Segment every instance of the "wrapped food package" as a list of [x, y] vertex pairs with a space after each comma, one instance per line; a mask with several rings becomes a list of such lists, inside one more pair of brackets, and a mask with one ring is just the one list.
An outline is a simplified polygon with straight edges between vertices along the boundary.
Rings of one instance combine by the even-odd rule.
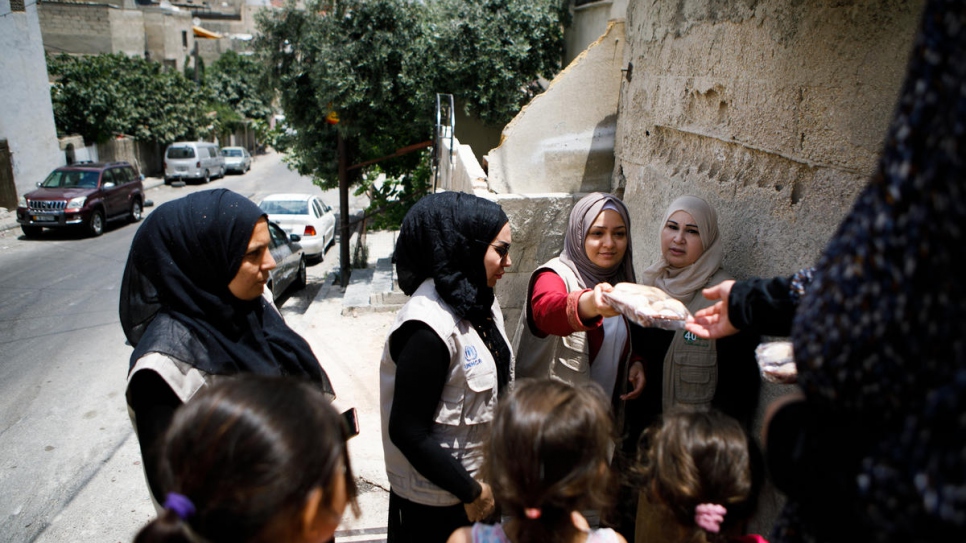
[[670, 330], [684, 329], [687, 319], [690, 315], [685, 305], [660, 289], [655, 287], [624, 282], [616, 284], [612, 291], [602, 293], [604, 300], [615, 309], [633, 322], [643, 327], [652, 327]]
[[797, 370], [794, 360], [792, 343], [788, 341], [778, 341], [762, 343], [756, 348], [756, 356], [763, 378], [768, 382], [783, 384], [791, 384], [797, 382]]

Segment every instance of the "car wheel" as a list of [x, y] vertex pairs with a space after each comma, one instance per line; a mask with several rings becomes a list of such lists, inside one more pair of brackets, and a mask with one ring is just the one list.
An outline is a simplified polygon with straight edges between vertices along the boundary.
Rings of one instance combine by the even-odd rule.
[[98, 210], [93, 211], [87, 224], [88, 233], [93, 237], [100, 236], [104, 230], [104, 216], [102, 212]]
[[42, 232], [42, 227], [37, 226], [21, 225], [21, 229], [25, 237], [30, 238], [34, 238], [40, 236]]
[[294, 289], [300, 290], [306, 287], [307, 283], [307, 275], [306, 262], [304, 257], [300, 259], [298, 272], [293, 284]]
[[206, 184], [210, 183], [211, 179], [210, 172], [206, 169], [202, 180], [202, 181], [205, 185]]
[[129, 220], [133, 223], [139, 222], [142, 218], [143, 214], [143, 209], [141, 201], [137, 199], [132, 202], [130, 212], [130, 216]]

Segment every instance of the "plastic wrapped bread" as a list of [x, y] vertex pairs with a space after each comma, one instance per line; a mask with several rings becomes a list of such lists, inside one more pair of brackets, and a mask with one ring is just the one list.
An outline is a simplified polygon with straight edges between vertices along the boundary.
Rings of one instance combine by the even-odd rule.
[[615, 309], [633, 322], [643, 327], [653, 327], [671, 330], [684, 329], [686, 321], [690, 314], [685, 305], [660, 289], [655, 287], [624, 282], [616, 284], [612, 291], [602, 293], [604, 300]]
[[797, 370], [794, 360], [792, 343], [788, 341], [762, 342], [756, 349], [756, 356], [763, 378], [771, 383], [790, 384], [797, 382]]

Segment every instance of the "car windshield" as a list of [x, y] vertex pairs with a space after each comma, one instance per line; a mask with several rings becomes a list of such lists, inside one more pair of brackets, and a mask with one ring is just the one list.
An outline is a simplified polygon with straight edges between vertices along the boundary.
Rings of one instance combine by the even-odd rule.
[[222, 151], [222, 155], [228, 157], [242, 157], [242, 151], [238, 149], [223, 149]]
[[261, 209], [268, 214], [281, 215], [303, 215], [308, 214], [307, 202], [303, 200], [272, 200], [268, 201], [263, 201], [260, 205]]
[[186, 159], [195, 158], [195, 153], [193, 147], [170, 147], [167, 152], [167, 158], [174, 159]]
[[99, 176], [99, 172], [93, 171], [66, 171], [56, 170], [49, 175], [41, 185], [43, 188], [70, 188], [74, 187], [83, 188], [96, 188], [98, 183]]

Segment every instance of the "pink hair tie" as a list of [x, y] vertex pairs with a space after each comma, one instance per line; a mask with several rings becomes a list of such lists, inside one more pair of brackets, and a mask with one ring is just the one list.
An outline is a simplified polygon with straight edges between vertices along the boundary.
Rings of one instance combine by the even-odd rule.
[[525, 508], [524, 510], [525, 516], [529, 519], [539, 519], [541, 515], [541, 510], [538, 508]]
[[716, 504], [708, 504], [699, 504], [695, 509], [695, 522], [698, 526], [707, 531], [713, 533], [718, 533], [720, 529], [720, 523], [724, 520], [724, 516], [727, 512], [726, 507]]

